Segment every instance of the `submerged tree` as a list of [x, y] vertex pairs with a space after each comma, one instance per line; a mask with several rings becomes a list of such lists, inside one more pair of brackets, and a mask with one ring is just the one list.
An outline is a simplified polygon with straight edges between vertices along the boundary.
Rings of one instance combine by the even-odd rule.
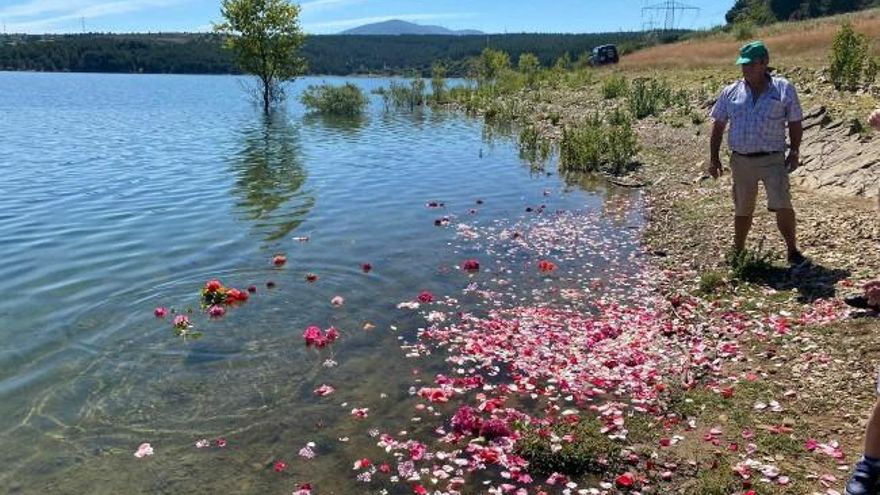
[[225, 46], [235, 54], [237, 62], [243, 72], [255, 75], [259, 80], [259, 92], [265, 113], [269, 113], [272, 104], [284, 99], [284, 83], [292, 81], [306, 71], [306, 61], [298, 54], [305, 40], [299, 24], [300, 7], [287, 0], [223, 0], [221, 10], [225, 22], [214, 26], [215, 31], [226, 36]]

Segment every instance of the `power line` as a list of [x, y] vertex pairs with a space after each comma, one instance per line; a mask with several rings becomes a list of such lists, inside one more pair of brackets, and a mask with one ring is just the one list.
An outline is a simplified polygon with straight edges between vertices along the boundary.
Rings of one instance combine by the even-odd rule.
[[[698, 13], [700, 9], [674, 0], [666, 0], [662, 2], [642, 8], [642, 16], [644, 20], [646, 13], [660, 13], [664, 14], [663, 31], [671, 31], [676, 29], [676, 12], [683, 13], [689, 11], [695, 11]], [[653, 16], [651, 23], [653, 28]]]

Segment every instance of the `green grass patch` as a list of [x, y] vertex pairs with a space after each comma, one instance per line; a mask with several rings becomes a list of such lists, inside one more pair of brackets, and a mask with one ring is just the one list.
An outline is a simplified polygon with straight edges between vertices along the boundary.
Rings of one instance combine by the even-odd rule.
[[726, 280], [725, 273], [717, 270], [709, 270], [701, 273], [699, 279], [698, 292], [700, 295], [707, 296], [715, 294], [716, 292], [726, 284]]
[[732, 277], [742, 281], [757, 281], [765, 279], [773, 272], [774, 268], [770, 260], [770, 254], [763, 251], [762, 246], [754, 250], [748, 248], [738, 251], [732, 250], [727, 253], [725, 258]]
[[[556, 472], [572, 476], [580, 476], [591, 473], [601, 474], [609, 471], [609, 464], [618, 461], [622, 445], [609, 439], [601, 430], [602, 424], [597, 418], [581, 418], [577, 423], [569, 424], [564, 422], [548, 427], [527, 426], [522, 432], [522, 437], [517, 443], [518, 454], [528, 461], [531, 472], [545, 475]], [[565, 435], [572, 435], [575, 439], [571, 442], [559, 442], [562, 448], [554, 451], [551, 447], [551, 434], [561, 437]]]
[[613, 75], [606, 79], [602, 86], [602, 94], [605, 99], [614, 99], [625, 96], [628, 92], [628, 83], [625, 77], [621, 75]]

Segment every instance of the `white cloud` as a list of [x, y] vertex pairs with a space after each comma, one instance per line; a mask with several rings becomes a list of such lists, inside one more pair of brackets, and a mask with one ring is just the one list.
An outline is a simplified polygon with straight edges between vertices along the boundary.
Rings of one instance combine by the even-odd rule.
[[[138, 11], [152, 7], [162, 7], [177, 4], [186, 3], [193, 0], [37, 0], [31, 2], [0, 9], [0, 18], [6, 22], [7, 31], [25, 33], [42, 33], [64, 28], [68, 21], [83, 19], [87, 21], [101, 17]], [[21, 19], [13, 22], [7, 22], [8, 19]], [[51, 17], [44, 16], [51, 13]]]
[[336, 29], [343, 29], [360, 25], [381, 22], [397, 19], [411, 22], [422, 21], [427, 21], [471, 17], [475, 14], [469, 13], [449, 13], [427, 14], [401, 14], [380, 16], [364, 17], [331, 21], [304, 24], [303, 27], [305, 32], [319, 32]]
[[303, 13], [309, 13], [317, 11], [326, 10], [365, 2], [367, 0], [311, 0], [300, 4]]

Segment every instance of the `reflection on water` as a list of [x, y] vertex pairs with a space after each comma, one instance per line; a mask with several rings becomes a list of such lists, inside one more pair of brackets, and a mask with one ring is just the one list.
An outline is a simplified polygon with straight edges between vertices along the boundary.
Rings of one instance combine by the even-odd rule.
[[264, 233], [265, 241], [275, 241], [283, 238], [299, 226], [315, 202], [314, 197], [301, 190], [308, 177], [302, 163], [300, 137], [283, 112], [276, 112], [262, 118], [259, 125], [245, 129], [242, 134], [243, 148], [234, 158], [231, 169], [236, 178], [232, 194], [238, 198], [236, 206], [250, 220], [254, 221], [255, 228]]
[[324, 130], [335, 134], [355, 136], [367, 125], [369, 121], [366, 115], [343, 116], [335, 115], [326, 115], [313, 113], [309, 113], [303, 117], [303, 124], [310, 126], [319, 126]]

